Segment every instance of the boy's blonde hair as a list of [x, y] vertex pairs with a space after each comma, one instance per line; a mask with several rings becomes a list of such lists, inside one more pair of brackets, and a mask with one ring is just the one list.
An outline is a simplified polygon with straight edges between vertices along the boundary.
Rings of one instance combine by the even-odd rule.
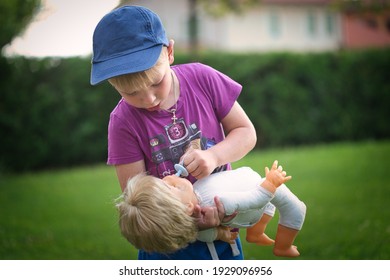
[[171, 191], [168, 187], [161, 179], [143, 174], [139, 174], [129, 180], [126, 188], [123, 194], [123, 201], [117, 204], [119, 212], [119, 224], [122, 235], [132, 244], [137, 248], [149, 252], [170, 253], [185, 247], [191, 242], [196, 241], [197, 229], [195, 221], [186, 211], [186, 207], [179, 199], [172, 195]]
[[161, 73], [159, 69], [167, 60], [167, 48], [163, 46], [160, 56], [155, 65], [151, 68], [147, 70], [139, 72], [122, 75], [110, 78], [108, 80], [111, 85], [118, 90], [123, 91], [128, 91], [130, 88], [132, 92], [142, 90], [147, 88], [157, 81], [156, 80]]

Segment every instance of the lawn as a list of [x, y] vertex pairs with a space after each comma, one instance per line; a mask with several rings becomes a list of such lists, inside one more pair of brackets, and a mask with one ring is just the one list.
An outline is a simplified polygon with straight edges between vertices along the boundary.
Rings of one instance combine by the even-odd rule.
[[[390, 141], [378, 142], [348, 143], [258, 151], [254, 151], [242, 160], [234, 164], [234, 168], [245, 165], [251, 167], [264, 175], [264, 166], [271, 164], [276, 158], [293, 177], [288, 185], [293, 192], [305, 202], [308, 208], [305, 224], [296, 241], [301, 253], [300, 259], [316, 260], [363, 259], [390, 259], [390, 212], [388, 208], [390, 201], [390, 184], [386, 178], [389, 173]], [[103, 165], [7, 176], [0, 177], [0, 259], [65, 259], [89, 259], [93, 260], [136, 259], [137, 252], [121, 237], [117, 224], [117, 215], [114, 205], [114, 201], [120, 193], [114, 169]], [[260, 247], [245, 242], [245, 230], [240, 230], [246, 259], [280, 259], [273, 256], [271, 247]], [[271, 237], [275, 235], [278, 218], [277, 214], [266, 230]]]

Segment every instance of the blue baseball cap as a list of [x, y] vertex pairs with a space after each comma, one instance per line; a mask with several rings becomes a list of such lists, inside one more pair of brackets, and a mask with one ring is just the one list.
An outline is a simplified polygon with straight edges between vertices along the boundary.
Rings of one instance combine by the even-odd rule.
[[148, 70], [155, 65], [161, 53], [163, 46], [168, 46], [169, 42], [160, 18], [155, 13], [148, 9], [140, 6], [124, 6], [114, 10], [103, 17], [96, 27], [93, 36], [93, 52], [90, 84], [95, 85], [103, 81], [116, 76]]

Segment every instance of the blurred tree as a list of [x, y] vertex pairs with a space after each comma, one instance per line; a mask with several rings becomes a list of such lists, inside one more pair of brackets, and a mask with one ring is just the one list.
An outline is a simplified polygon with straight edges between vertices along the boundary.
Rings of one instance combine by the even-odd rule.
[[24, 30], [29, 23], [33, 17], [41, 7], [41, 0], [0, 0], [0, 49], [2, 49], [6, 44], [10, 43], [13, 38]]
[[354, 13], [361, 12], [361, 13], [368, 12], [373, 12], [380, 13], [389, 9], [390, 7], [390, 0], [333, 0], [333, 5], [338, 9], [340, 9], [346, 12], [356, 12]]
[[205, 11], [214, 16], [217, 17], [223, 16], [227, 14], [232, 12], [235, 13], [243, 13], [247, 9], [253, 5], [256, 4], [261, 3], [261, 0], [191, 0], [196, 2], [197, 1], [203, 5], [205, 9]]

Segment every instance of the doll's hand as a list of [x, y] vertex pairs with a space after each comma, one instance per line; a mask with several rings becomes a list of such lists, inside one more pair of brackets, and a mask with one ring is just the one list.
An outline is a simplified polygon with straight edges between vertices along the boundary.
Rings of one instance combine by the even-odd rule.
[[181, 160], [189, 173], [197, 179], [200, 179], [210, 175], [217, 166], [216, 161], [211, 151], [205, 150], [195, 149], [190, 147], [182, 157]]
[[266, 168], [265, 166], [266, 179], [263, 183], [262, 186], [267, 187], [271, 187], [269, 188], [275, 189], [288, 181], [293, 177], [289, 176], [285, 176], [287, 175], [286, 173], [280, 165], [278, 167], [278, 162], [279, 161], [275, 160], [270, 171], [267, 166]]
[[235, 242], [235, 240], [238, 236], [238, 231], [232, 232], [230, 231], [232, 230], [229, 227], [221, 226], [218, 227], [217, 228], [217, 240], [219, 240], [232, 244], [236, 243]]

